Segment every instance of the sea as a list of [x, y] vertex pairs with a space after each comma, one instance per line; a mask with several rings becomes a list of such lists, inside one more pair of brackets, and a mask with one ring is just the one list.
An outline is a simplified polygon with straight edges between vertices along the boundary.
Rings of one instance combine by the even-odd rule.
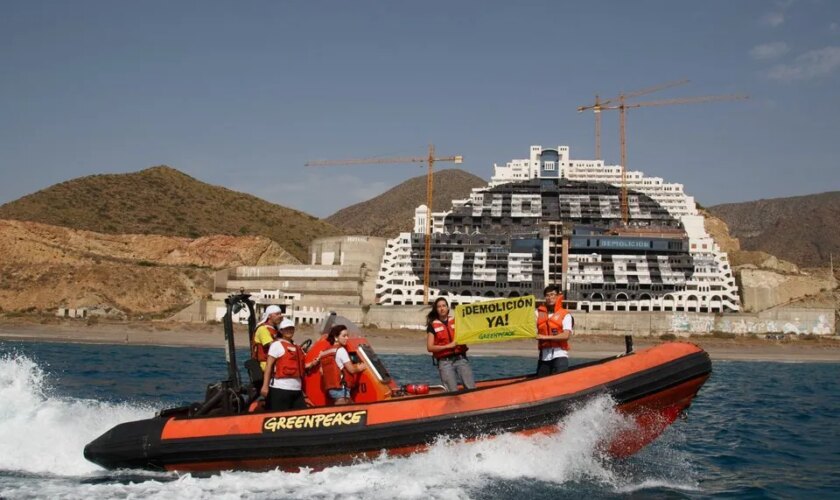
[[[138, 470], [107, 471], [83, 459], [84, 445], [118, 423], [151, 417], [157, 410], [201, 400], [207, 384], [227, 377], [223, 349], [53, 343], [1, 342], [0, 347], [0, 498], [197, 498], [415, 499], [700, 498], [840, 498], [840, 363], [713, 362], [713, 373], [684, 418], [677, 421], [659, 439], [629, 459], [604, 457], [599, 446], [623, 420], [607, 396], [589, 401], [557, 424], [563, 429], [553, 436], [504, 435], [465, 443], [456, 437], [439, 439], [427, 452], [405, 457], [380, 456], [374, 460], [320, 470], [249, 472], [229, 471], [207, 475], [150, 472]], [[427, 355], [380, 355], [399, 383], [438, 383], [437, 374]], [[477, 378], [492, 378], [531, 372], [535, 367], [535, 358], [507, 357], [472, 357], [471, 362]]]

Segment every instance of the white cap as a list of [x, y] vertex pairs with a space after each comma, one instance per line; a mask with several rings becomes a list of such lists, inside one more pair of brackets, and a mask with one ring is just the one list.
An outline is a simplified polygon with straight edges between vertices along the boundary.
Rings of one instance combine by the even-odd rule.
[[287, 328], [294, 327], [296, 327], [295, 326], [294, 322], [290, 319], [288, 318], [284, 318], [281, 322], [278, 328], [280, 330]]
[[267, 322], [268, 318], [271, 314], [282, 313], [282, 309], [277, 305], [269, 305], [264, 311], [259, 323], [257, 324], [264, 324]]
[[265, 309], [264, 313], [266, 316], [277, 313], [282, 313], [282, 312], [281, 308], [277, 305], [270, 305]]

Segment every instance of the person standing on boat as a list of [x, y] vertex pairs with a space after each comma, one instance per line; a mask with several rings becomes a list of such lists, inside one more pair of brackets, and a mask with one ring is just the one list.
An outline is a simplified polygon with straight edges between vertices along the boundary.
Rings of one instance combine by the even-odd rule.
[[323, 386], [329, 397], [335, 405], [351, 404], [350, 393], [352, 375], [360, 373], [366, 369], [366, 365], [362, 363], [353, 363], [346, 348], [349, 337], [349, 333], [345, 325], [335, 325], [330, 331], [326, 340], [332, 347], [321, 352], [321, 366]]
[[450, 310], [447, 300], [439, 296], [435, 301], [427, 317], [427, 351], [433, 355], [433, 359], [438, 368], [442, 382], [448, 392], [458, 391], [458, 377], [466, 389], [472, 389], [476, 387], [471, 367], [466, 354], [468, 349], [466, 345], [457, 344], [455, 340], [454, 318], [449, 315]]
[[258, 325], [254, 333], [254, 338], [252, 344], [252, 358], [260, 362], [260, 366], [263, 371], [265, 370], [269, 347], [275, 339], [277, 335], [277, 325], [280, 324], [284, 317], [283, 313], [280, 307], [276, 305], [269, 305], [265, 310], [261, 321]]
[[568, 353], [569, 347], [569, 339], [572, 333], [574, 321], [572, 315], [562, 305], [564, 297], [557, 285], [551, 284], [544, 289], [545, 304], [538, 307], [536, 312], [539, 355], [536, 375], [539, 377], [567, 371], [569, 367]]
[[266, 409], [270, 411], [277, 411], [307, 408], [302, 388], [302, 381], [305, 371], [319, 363], [319, 357], [312, 361], [309, 365], [305, 365], [305, 354], [301, 348], [292, 342], [295, 331], [294, 321], [284, 318], [279, 325], [279, 334], [277, 340], [270, 345], [263, 380], [263, 385], [260, 392], [262, 396], [267, 398], [266, 403]]

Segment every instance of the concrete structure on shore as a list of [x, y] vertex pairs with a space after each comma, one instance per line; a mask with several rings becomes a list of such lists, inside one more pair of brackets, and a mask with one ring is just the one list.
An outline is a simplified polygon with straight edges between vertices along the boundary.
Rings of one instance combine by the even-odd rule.
[[574, 310], [578, 332], [637, 332], [650, 335], [666, 333], [801, 333], [832, 334], [835, 330], [835, 310], [828, 308], [797, 309], [789, 305], [796, 300], [836, 288], [836, 282], [801, 278], [787, 272], [784, 277], [761, 269], [742, 271], [740, 292], [727, 256], [704, 228], [704, 219], [682, 185], [628, 171], [629, 222], [623, 225], [620, 215], [621, 168], [596, 161], [570, 159], [569, 147], [546, 148], [531, 146], [529, 158], [498, 166], [488, 187], [474, 190], [468, 200], [454, 200], [451, 211], [430, 214], [423, 204], [415, 210], [414, 230], [391, 239], [363, 236], [345, 236], [315, 239], [310, 246], [310, 263], [305, 265], [243, 266], [216, 272], [213, 295], [181, 311], [173, 319], [187, 321], [220, 320], [225, 311], [224, 298], [243, 289], [254, 296], [258, 314], [269, 304], [279, 304], [296, 323], [317, 323], [331, 310], [359, 324], [387, 328], [423, 328], [423, 254], [426, 219], [431, 216], [433, 229], [430, 297], [447, 296], [453, 305], [504, 297], [539, 294], [546, 283], [563, 283], [567, 307]]
[[88, 315], [88, 308], [57, 308], [56, 315], [57, 317], [66, 318], [86, 318]]
[[451, 210], [429, 214], [425, 205], [415, 211], [414, 229], [389, 240], [377, 282], [377, 303], [385, 305], [422, 305], [426, 222], [431, 217], [431, 259], [428, 288], [431, 296], [446, 296], [453, 304], [462, 304], [495, 298], [539, 294], [547, 283], [559, 284], [567, 299], [567, 307], [580, 311], [629, 311], [725, 313], [741, 310], [740, 297], [728, 257], [705, 230], [704, 219], [681, 185], [635, 171], [627, 172], [627, 213], [623, 217], [621, 199], [622, 167], [597, 161], [571, 159], [569, 147], [544, 148], [531, 145], [529, 158], [497, 165], [489, 186], [473, 189], [468, 200], [453, 200]]
[[[216, 272], [216, 289], [212, 297], [195, 303], [171, 318], [184, 321], [200, 321], [219, 320], [224, 312], [224, 297], [243, 288], [255, 297], [259, 314], [268, 304], [280, 304], [297, 323], [315, 324], [331, 310], [360, 325], [388, 329], [423, 329], [428, 306], [416, 305], [375, 305], [376, 267], [386, 249], [384, 238], [346, 236], [315, 239], [310, 248], [311, 263], [306, 265], [262, 266], [244, 266]], [[775, 333], [832, 335], [836, 329], [835, 310], [830, 307], [797, 308], [787, 303], [804, 295], [835, 288], [836, 283], [827, 281], [818, 288], [795, 289], [788, 284], [793, 276], [778, 284], [754, 290], [752, 285], [745, 286], [745, 313], [701, 313], [670, 311], [575, 311], [576, 334], [631, 334], [639, 336], [706, 334], [717, 332], [745, 335]], [[243, 315], [237, 319], [243, 322], [248, 318]], [[758, 271], [747, 269], [750, 276]]]
[[[310, 246], [311, 262], [307, 265], [241, 266], [215, 272], [214, 289], [211, 298], [197, 302], [175, 315], [172, 319], [186, 321], [201, 321], [220, 320], [226, 311], [224, 300], [228, 295], [244, 290], [252, 295], [256, 303], [258, 315], [267, 305], [278, 304], [285, 310], [287, 315], [298, 323], [314, 323], [322, 319], [326, 313], [337, 308], [346, 308], [360, 311], [370, 307], [375, 302], [375, 285], [376, 275], [385, 247], [385, 239], [366, 236], [341, 236], [315, 239]], [[242, 310], [236, 320], [247, 321], [246, 312]]]

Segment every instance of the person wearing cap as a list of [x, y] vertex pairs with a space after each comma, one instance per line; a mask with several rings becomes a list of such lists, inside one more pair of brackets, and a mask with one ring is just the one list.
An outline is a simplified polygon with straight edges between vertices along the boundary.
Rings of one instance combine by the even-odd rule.
[[260, 362], [260, 366], [263, 371], [265, 370], [269, 346], [275, 339], [277, 335], [277, 326], [283, 320], [284, 316], [280, 307], [276, 305], [269, 305], [264, 311], [263, 316], [254, 333], [254, 338], [252, 344], [252, 358]]
[[277, 339], [269, 347], [262, 388], [260, 392], [262, 396], [267, 398], [266, 403], [266, 409], [270, 411], [277, 411], [307, 408], [302, 389], [302, 380], [305, 372], [320, 362], [320, 356], [307, 365], [305, 361], [305, 354], [301, 348], [292, 342], [295, 331], [294, 321], [284, 318], [279, 325], [279, 333]]
[[566, 371], [569, 367], [568, 353], [569, 347], [569, 339], [572, 333], [574, 323], [572, 315], [562, 305], [564, 298], [556, 284], [550, 284], [544, 290], [545, 303], [537, 308], [536, 314], [537, 324], [537, 335], [539, 354], [536, 376], [540, 377]]

